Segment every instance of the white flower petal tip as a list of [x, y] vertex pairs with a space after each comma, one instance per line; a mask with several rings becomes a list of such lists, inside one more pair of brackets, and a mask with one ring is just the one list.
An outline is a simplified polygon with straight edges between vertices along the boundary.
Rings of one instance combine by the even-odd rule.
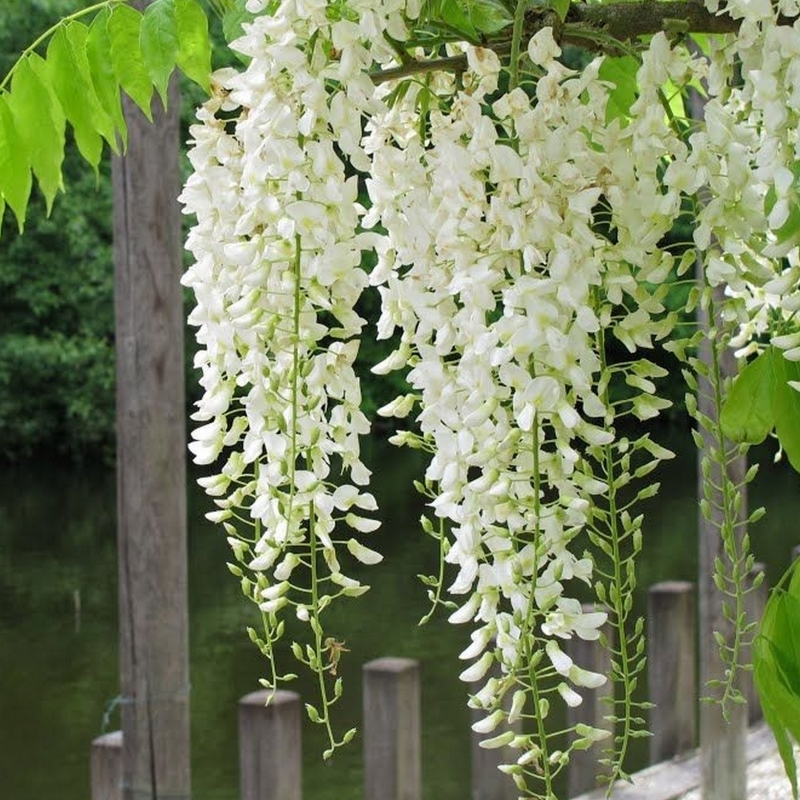
[[347, 549], [358, 561], [366, 565], [373, 565], [379, 563], [383, 560], [383, 555], [363, 545], [356, 540], [351, 538], [347, 543]]

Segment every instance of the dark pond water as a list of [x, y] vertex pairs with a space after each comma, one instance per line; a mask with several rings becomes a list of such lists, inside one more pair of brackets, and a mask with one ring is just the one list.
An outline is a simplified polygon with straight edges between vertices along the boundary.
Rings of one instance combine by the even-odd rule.
[[[114, 477], [111, 471], [30, 464], [0, 469], [0, 799], [5, 800], [89, 800], [88, 756], [90, 739], [119, 725], [118, 713], [109, 709], [117, 693], [116, 588]], [[415, 575], [433, 570], [436, 543], [417, 532], [421, 506], [410, 485], [422, 466], [419, 458], [376, 441], [369, 454], [384, 522], [379, 548], [385, 555], [384, 563], [368, 571], [373, 590], [363, 599], [331, 611], [330, 623], [351, 649], [341, 665], [346, 687], [345, 703], [338, 707], [342, 729], [358, 723], [360, 711], [360, 667], [366, 660], [385, 655], [415, 657], [422, 662], [423, 688], [424, 784], [426, 800], [463, 800], [469, 793], [469, 762], [469, 719], [464, 690], [455, 677], [463, 666], [456, 657], [468, 636], [466, 629], [449, 627], [441, 618], [419, 628], [417, 622], [427, 609], [425, 594]], [[251, 610], [225, 566], [229, 554], [222, 534], [202, 519], [207, 502], [193, 484], [189, 487], [193, 794], [195, 800], [235, 800], [238, 796], [236, 714], [237, 698], [257, 688], [263, 665], [243, 630], [252, 622]], [[696, 514], [694, 452], [680, 441], [669, 443], [682, 454], [661, 469], [662, 494], [646, 506], [645, 555], [640, 571], [641, 586], [667, 579], [693, 580], [696, 572]], [[791, 547], [800, 541], [800, 492], [795, 474], [767, 458], [752, 493], [751, 506], [766, 504], [769, 514], [752, 533], [756, 555], [768, 565], [768, 580], [775, 582], [785, 567]], [[361, 797], [360, 748], [356, 743], [325, 767], [319, 757], [324, 744], [313, 725], [304, 729], [304, 794], [313, 800], [338, 800]]]

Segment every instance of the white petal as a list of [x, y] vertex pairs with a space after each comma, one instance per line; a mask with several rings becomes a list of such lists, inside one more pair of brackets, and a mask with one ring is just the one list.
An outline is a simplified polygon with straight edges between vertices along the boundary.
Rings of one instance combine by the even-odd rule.
[[376, 564], [383, 560], [383, 556], [379, 553], [366, 547], [352, 538], [347, 543], [347, 549], [354, 557], [362, 563], [369, 565]]

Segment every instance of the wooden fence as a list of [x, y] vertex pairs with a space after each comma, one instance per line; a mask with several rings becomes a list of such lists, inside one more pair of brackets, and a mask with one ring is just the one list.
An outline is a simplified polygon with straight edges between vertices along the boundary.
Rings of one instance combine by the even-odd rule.
[[[638, 774], [641, 778], [613, 793], [614, 797], [642, 800], [668, 800], [697, 785], [700, 771], [687, 755], [697, 743], [697, 610], [695, 585], [687, 582], [667, 581], [650, 587], [647, 613], [649, 698], [654, 704], [649, 717], [650, 740], [649, 761], [658, 765]], [[403, 658], [380, 658], [363, 666], [364, 800], [422, 800], [419, 662]], [[267, 692], [259, 691], [241, 698], [238, 711], [241, 800], [302, 800], [301, 739], [303, 704], [297, 692], [278, 691], [270, 704], [266, 705]], [[473, 733], [471, 800], [516, 800], [518, 793], [512, 781], [496, 768], [515, 759], [507, 749], [486, 749], [476, 746], [481, 737]], [[93, 740], [91, 754], [92, 800], [120, 800], [122, 736], [118, 730]], [[598, 759], [604, 745], [602, 741], [589, 750], [574, 753], [568, 768], [568, 797], [600, 798], [605, 792], [596, 793]], [[568, 712], [568, 722], [607, 727], [608, 705], [602, 701], [605, 688], [583, 691], [584, 703]], [[580, 664], [605, 674], [609, 673], [608, 654], [596, 643], [574, 638], [566, 643], [570, 655]], [[749, 702], [749, 724], [754, 724], [762, 717], [749, 672], [741, 686]], [[751, 618], [759, 618], [767, 596], [766, 583], [747, 596]], [[752, 745], [759, 753], [774, 746], [769, 736], [757, 730]], [[681, 779], [658, 771], [677, 768]], [[754, 574], [764, 569], [761, 565], [754, 566]]]

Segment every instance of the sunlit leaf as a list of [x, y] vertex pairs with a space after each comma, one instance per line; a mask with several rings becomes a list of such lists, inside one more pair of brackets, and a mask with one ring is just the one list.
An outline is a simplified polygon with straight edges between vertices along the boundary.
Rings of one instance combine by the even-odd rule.
[[[79, 63], [67, 37], [67, 26], [61, 26], [53, 36], [48, 47], [46, 63], [52, 86], [62, 106], [67, 120], [71, 124], [78, 149], [85, 160], [96, 170], [102, 157], [103, 140], [96, 128], [96, 118], [100, 116], [100, 111], [88, 71], [88, 61]], [[91, 106], [93, 98], [97, 108], [97, 114], [93, 113]]]
[[775, 376], [772, 363], [774, 349], [768, 348], [748, 363], [735, 379], [721, 409], [720, 422], [723, 431], [728, 438], [735, 442], [759, 443], [765, 439], [775, 425], [774, 401], [775, 397]]
[[637, 97], [636, 75], [640, 64], [639, 60], [632, 56], [622, 56], [620, 57], [606, 58], [602, 63], [599, 70], [599, 78], [610, 83], [615, 87], [610, 91], [606, 109], [606, 123], [619, 118], [624, 119], [629, 116], [630, 109]]
[[8, 104], [8, 95], [0, 95], [0, 192], [15, 214], [20, 232], [23, 230], [26, 211], [32, 187], [32, 178], [27, 149], [17, 129]]
[[178, 30], [175, 9], [175, 0], [156, 0], [145, 9], [140, 30], [140, 40], [141, 52], [149, 75], [165, 106], [167, 102], [167, 88], [179, 54]]
[[208, 33], [208, 20], [206, 14], [196, 0], [175, 0], [175, 17], [179, 46], [176, 62], [184, 74], [203, 88], [206, 92], [210, 93], [211, 55], [211, 46]]
[[41, 187], [49, 214], [55, 194], [62, 188], [61, 166], [63, 162], [65, 143], [65, 119], [61, 106], [48, 82], [48, 73], [43, 59], [35, 54], [31, 54], [20, 62], [12, 80], [9, 107], [17, 130], [23, 132], [31, 168]]
[[[86, 43], [86, 54], [95, 93], [99, 102], [111, 121], [115, 131], [121, 138], [123, 149], [127, 143], [127, 127], [121, 105], [120, 96], [120, 84], [115, 74], [111, 58], [111, 41], [108, 30], [108, 18], [111, 12], [107, 8], [92, 21]], [[118, 151], [116, 136], [109, 143], [114, 150]]]
[[123, 89], [142, 111], [151, 122], [152, 120], [151, 102], [154, 86], [143, 61], [139, 39], [142, 16], [138, 11], [126, 5], [114, 6], [108, 18], [107, 26], [111, 45], [111, 57], [114, 73]]

